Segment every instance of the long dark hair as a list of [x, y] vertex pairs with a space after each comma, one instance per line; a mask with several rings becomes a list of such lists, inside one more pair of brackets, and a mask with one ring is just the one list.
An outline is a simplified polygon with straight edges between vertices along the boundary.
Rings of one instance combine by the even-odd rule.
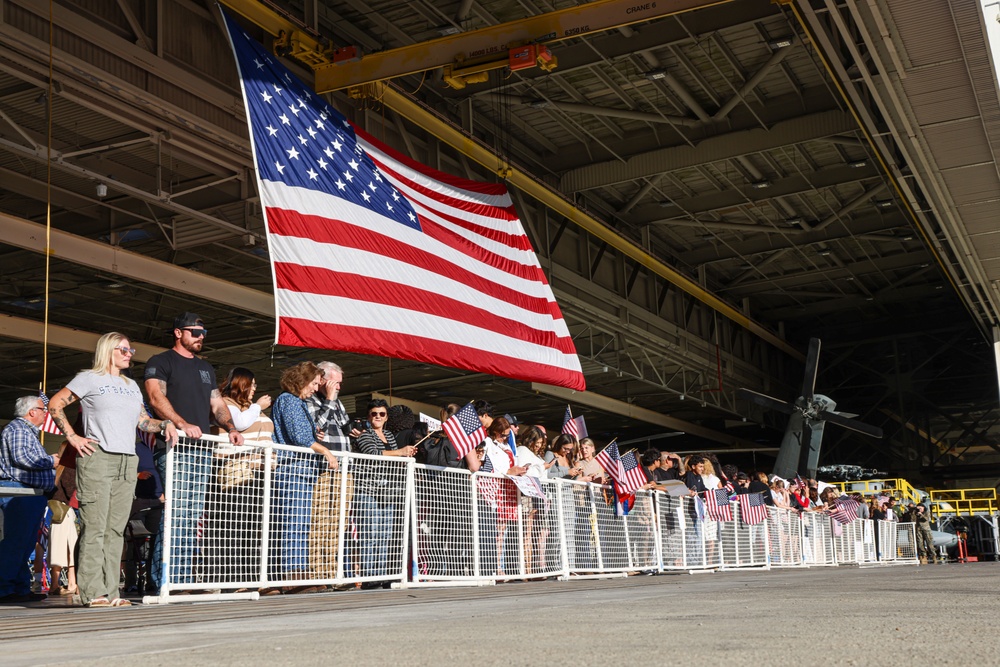
[[226, 378], [219, 386], [219, 391], [222, 397], [232, 399], [243, 410], [249, 408], [251, 403], [250, 398], [255, 376], [249, 369], [242, 367], [233, 367], [228, 374]]

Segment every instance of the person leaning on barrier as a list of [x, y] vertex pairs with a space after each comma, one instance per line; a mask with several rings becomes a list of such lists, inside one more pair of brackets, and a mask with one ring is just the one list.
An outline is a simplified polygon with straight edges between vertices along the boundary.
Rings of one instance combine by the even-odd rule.
[[570, 471], [568, 478], [583, 482], [591, 482], [597, 484], [604, 484], [607, 480], [607, 474], [595, 458], [596, 448], [594, 441], [589, 438], [579, 439], [574, 465]]
[[416, 416], [409, 407], [401, 404], [397, 404], [388, 408], [387, 422], [385, 428], [392, 433], [396, 439], [398, 446], [404, 446], [415, 445], [417, 439], [415, 435]]
[[870, 515], [869, 508], [864, 498], [861, 493], [853, 493], [850, 497], [860, 504], [857, 512], [858, 518], [864, 520], [870, 519]]
[[572, 455], [575, 444], [575, 440], [571, 435], [565, 434], [560, 434], [553, 439], [545, 455], [544, 459], [549, 467], [549, 478], [565, 478], [570, 476], [570, 472], [573, 467]]
[[650, 490], [666, 491], [666, 487], [659, 484], [657, 474], [661, 465], [661, 459], [659, 450], [652, 448], [648, 448], [642, 455], [641, 462], [646, 475], [647, 483], [640, 488]]
[[[50, 400], [50, 412], [54, 421], [78, 455], [76, 480], [82, 530], [79, 540], [78, 585], [81, 602], [89, 607], [130, 606], [129, 601], [119, 597], [120, 563], [124, 540], [124, 532], [131, 510], [137, 476], [136, 428], [145, 433], [162, 433], [170, 444], [176, 442], [177, 432], [172, 422], [153, 420], [144, 408], [140, 389], [137, 383], [125, 375], [135, 351], [123, 334], [112, 332], [102, 336], [97, 343], [92, 368], [79, 373]], [[66, 417], [65, 407], [80, 400], [83, 432], [76, 433]]]
[[[401, 492], [402, 487], [394, 483], [401, 469], [388, 469], [379, 461], [359, 460], [356, 464], [358, 472], [356, 476], [354, 505], [358, 526], [358, 538], [361, 560], [361, 576], [368, 577], [384, 576], [387, 572], [386, 566], [389, 554], [389, 544], [395, 519], [394, 514], [395, 504], [390, 494]], [[416, 446], [399, 447], [392, 433], [385, 430], [388, 414], [388, 403], [382, 399], [372, 399], [367, 406], [369, 427], [359, 435], [354, 444], [355, 451], [366, 455], [396, 457], [413, 457], [416, 452]], [[364, 587], [375, 587], [381, 583], [368, 581]]]
[[[59, 463], [59, 456], [46, 454], [39, 439], [39, 429], [44, 420], [46, 409], [38, 395], [19, 397], [15, 404], [15, 419], [4, 428], [0, 437], [0, 488], [21, 489], [35, 489], [50, 492], [55, 486], [55, 469]], [[0, 495], [0, 513], [3, 519], [3, 534], [0, 540], [0, 603], [36, 601], [44, 599], [46, 594], [31, 593], [32, 576], [28, 558], [35, 547], [38, 532], [47, 504], [46, 495], [38, 495], [10, 496]]]
[[[227, 434], [232, 445], [242, 445], [244, 439], [232, 422], [231, 416], [218, 391], [215, 368], [197, 355], [202, 351], [207, 332], [202, 319], [194, 313], [186, 312], [175, 318], [171, 332], [174, 345], [168, 350], [152, 357], [145, 363], [144, 386], [151, 408], [159, 419], [169, 421], [179, 433], [195, 441], [210, 429], [213, 418]], [[196, 527], [204, 512], [206, 492], [211, 476], [212, 447], [190, 444], [175, 451], [173, 487], [183, 490], [184, 498], [171, 498], [173, 489], [165, 487], [165, 499], [172, 512], [172, 533], [170, 558], [172, 583], [191, 583], [195, 581], [194, 567], [196, 556]], [[154, 584], [159, 588], [166, 582], [168, 573], [162, 569], [162, 553], [164, 526], [162, 522], [155, 538], [152, 572]], [[166, 472], [168, 441], [157, 436], [154, 457], [156, 469], [165, 485], [170, 484]]]
[[[320, 471], [314, 487], [312, 510], [312, 528], [309, 539], [310, 562], [313, 570], [320, 578], [335, 578], [337, 571], [337, 554], [339, 546], [341, 512], [349, 513], [353, 496], [353, 478], [349, 473], [345, 481], [341, 479], [339, 469], [328, 468]], [[351, 448], [350, 435], [357, 436], [361, 431], [351, 431], [349, 415], [339, 397], [344, 376], [341, 366], [329, 361], [321, 361], [316, 365], [322, 373], [322, 383], [319, 389], [304, 401], [317, 429], [316, 442], [331, 451], [349, 452]]]
[[273, 443], [274, 423], [263, 411], [270, 408], [273, 399], [267, 394], [255, 398], [257, 384], [253, 372], [244, 367], [233, 367], [219, 387], [220, 396], [229, 410], [234, 425], [244, 437], [245, 450], [217, 450], [215, 460], [215, 488], [211, 502], [207, 503], [206, 512], [209, 517], [207, 534], [204, 538], [209, 550], [217, 556], [209, 565], [211, 574], [237, 580], [254, 580], [259, 574], [259, 561], [256, 556], [260, 539], [259, 521], [249, 519], [258, 513], [263, 499], [263, 448]]
[[[546, 512], [546, 499], [522, 496], [521, 500], [524, 519], [525, 535], [524, 553], [526, 566], [530, 572], [544, 570], [546, 566], [546, 547], [551, 528], [552, 512]], [[517, 435], [517, 444], [516, 463], [526, 468], [525, 475], [536, 478], [544, 483], [548, 478], [550, 463], [546, 463], [542, 458], [546, 452], [546, 439], [541, 430], [534, 426], [523, 426]]]
[[684, 483], [688, 488], [691, 495], [699, 495], [708, 490], [705, 484], [704, 475], [706, 461], [702, 456], [695, 455], [688, 458], [687, 466], [688, 471], [684, 479]]
[[[273, 578], [291, 580], [312, 579], [316, 574], [311, 571], [308, 546], [314, 489], [321, 468], [339, 469], [338, 459], [330, 450], [316, 441], [317, 431], [307, 406], [308, 399], [319, 390], [322, 383], [322, 373], [314, 363], [306, 361], [284, 370], [279, 381], [283, 391], [273, 403], [274, 441], [295, 449], [276, 449], [273, 481], [274, 491], [271, 512], [272, 545], [278, 545], [280, 556], [273, 565]], [[304, 586], [285, 590], [291, 593], [317, 592], [321, 587]], [[319, 460], [308, 452], [319, 454], [324, 458]]]

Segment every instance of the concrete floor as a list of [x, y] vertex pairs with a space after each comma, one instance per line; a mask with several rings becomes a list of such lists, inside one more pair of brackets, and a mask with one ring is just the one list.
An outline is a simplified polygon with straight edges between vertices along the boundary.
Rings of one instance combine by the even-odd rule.
[[0, 607], [0, 665], [11, 667], [70, 664], [109, 667], [176, 665], [452, 665], [716, 664], [728, 667], [801, 664], [808, 665], [1000, 665], [997, 627], [1000, 616], [1000, 562], [915, 567], [843, 568], [639, 576], [626, 579], [505, 584], [491, 588], [353, 591], [246, 601], [95, 610], [61, 607], [56, 603]]

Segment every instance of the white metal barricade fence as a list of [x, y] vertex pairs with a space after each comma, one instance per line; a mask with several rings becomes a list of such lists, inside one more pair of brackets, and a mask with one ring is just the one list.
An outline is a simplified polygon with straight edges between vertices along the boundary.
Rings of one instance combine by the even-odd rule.
[[728, 568], [827, 566], [847, 563], [918, 563], [914, 525], [860, 520], [841, 526], [824, 514], [768, 507], [768, 519], [752, 526], [743, 522], [737, 497], [731, 505], [732, 520], [708, 520], [702, 499], [640, 490], [628, 516], [617, 516], [604, 487], [557, 478], [541, 483], [546, 498], [523, 496], [509, 477], [415, 464], [412, 459], [335, 452], [339, 466], [332, 470], [325, 458], [307, 449], [278, 445], [233, 447], [223, 438], [207, 436], [195, 441], [184, 439], [166, 457], [164, 529], [162, 533], [164, 581], [159, 596], [145, 601], [166, 602], [178, 591], [203, 593], [218, 599], [256, 597], [258, 589], [391, 581], [403, 586], [431, 582], [474, 583], [556, 576], [613, 576], [635, 571], [708, 570]]
[[897, 523], [879, 520], [877, 524], [876, 532], [877, 536], [877, 558], [879, 562], [886, 563], [893, 563], [897, 561]]
[[720, 522], [720, 539], [723, 556], [723, 566], [728, 569], [735, 568], [762, 567], [768, 567], [769, 563], [768, 554], [768, 521], [762, 521], [756, 524], [748, 524], [743, 521], [740, 509], [740, 501], [738, 497], [731, 505], [732, 521]]
[[802, 539], [803, 561], [806, 566], [832, 566], [837, 564], [833, 540], [832, 520], [827, 514], [816, 512], [807, 512], [800, 515], [802, 527]]
[[478, 544], [477, 528], [474, 522], [475, 497], [471, 473], [467, 470], [419, 465], [414, 466], [412, 538], [414, 563], [413, 581], [461, 581], [478, 579], [475, 569], [473, 556]]
[[635, 495], [635, 502], [629, 513], [625, 518], [629, 548], [629, 560], [631, 569], [645, 571], [661, 570], [661, 542], [659, 538], [658, 518], [654, 494], [652, 491], [638, 491]]
[[913, 523], [900, 523], [892, 522], [895, 527], [895, 562], [902, 564], [915, 564], [919, 563], [918, 552], [916, 538], [916, 525]]
[[811, 552], [811, 545], [807, 547], [803, 533], [803, 523], [798, 513], [786, 509], [774, 507], [768, 507], [767, 534], [768, 559], [772, 567], [800, 567], [806, 565], [804, 552]]
[[685, 568], [686, 554], [686, 541], [682, 499], [662, 493], [654, 493], [654, 502], [658, 521], [659, 535], [659, 546], [661, 562], [661, 570], [681, 570]]
[[225, 438], [206, 435], [196, 441], [184, 438], [167, 453], [164, 487], [167, 500], [161, 534], [163, 579], [158, 596], [148, 596], [145, 602], [167, 602], [176, 591], [202, 592], [216, 599], [256, 597], [258, 589], [276, 586], [289, 588], [371, 581], [406, 581], [408, 492], [413, 479], [413, 460], [337, 452], [338, 467], [333, 471], [325, 458], [307, 449], [280, 445], [232, 447]]

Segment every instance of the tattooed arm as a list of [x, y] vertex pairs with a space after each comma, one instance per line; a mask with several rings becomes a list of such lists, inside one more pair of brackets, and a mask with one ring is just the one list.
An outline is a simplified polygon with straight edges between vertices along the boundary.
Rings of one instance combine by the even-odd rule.
[[166, 393], [166, 381], [154, 378], [145, 379], [144, 385], [150, 404], [157, 414], [163, 418], [172, 422], [179, 433], [183, 433], [193, 439], [201, 438], [202, 432], [199, 426], [187, 423], [175, 410], [168, 399]]
[[74, 432], [65, 413], [65, 408], [80, 399], [68, 389], [64, 387], [52, 397], [48, 409], [53, 421], [65, 436], [70, 445], [83, 457], [94, 453], [97, 441], [83, 436]]
[[210, 400], [212, 412], [216, 422], [220, 427], [228, 431], [229, 438], [231, 443], [238, 446], [243, 444], [243, 436], [234, 426], [228, 407], [222, 399], [220, 392], [217, 389], [212, 391]]
[[138, 430], [149, 433], [163, 433], [168, 446], [172, 446], [176, 443], [178, 435], [177, 427], [170, 421], [166, 421], [166, 429], [163, 428], [164, 421], [154, 420], [145, 409], [145, 407], [141, 407], [141, 411], [138, 423]]

